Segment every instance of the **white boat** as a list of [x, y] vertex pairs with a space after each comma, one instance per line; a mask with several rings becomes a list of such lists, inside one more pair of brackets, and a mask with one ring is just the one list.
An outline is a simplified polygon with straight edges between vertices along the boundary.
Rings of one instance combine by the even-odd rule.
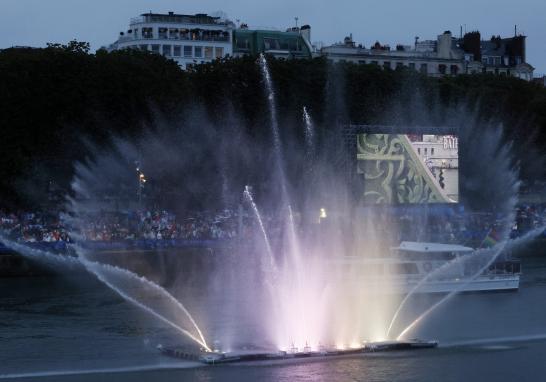
[[474, 261], [474, 249], [462, 245], [404, 241], [397, 247], [391, 249], [391, 257], [371, 259], [363, 259], [357, 256], [348, 256], [335, 261], [337, 266], [343, 268], [346, 282], [356, 282], [360, 290], [364, 289], [373, 293], [399, 293], [403, 294], [411, 292], [422, 293], [475, 292], [518, 290], [521, 270], [519, 261], [515, 260], [496, 261], [483, 272], [476, 276], [480, 269], [484, 267], [483, 259], [479, 262]]

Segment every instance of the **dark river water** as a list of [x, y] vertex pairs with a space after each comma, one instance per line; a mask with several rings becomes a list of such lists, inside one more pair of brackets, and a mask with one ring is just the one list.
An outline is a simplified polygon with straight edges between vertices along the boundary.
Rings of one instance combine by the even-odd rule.
[[0, 279], [0, 378], [22, 380], [58, 381], [330, 381], [546, 381], [546, 257], [535, 256], [522, 259], [523, 276], [519, 292], [476, 294], [466, 294], [455, 297], [429, 316], [414, 332], [415, 337], [440, 340], [439, 349], [406, 352], [380, 353], [308, 362], [286, 362], [274, 364], [207, 366], [163, 357], [157, 353], [156, 345], [173, 339], [173, 331], [123, 300], [85, 272], [74, 272], [70, 275]]

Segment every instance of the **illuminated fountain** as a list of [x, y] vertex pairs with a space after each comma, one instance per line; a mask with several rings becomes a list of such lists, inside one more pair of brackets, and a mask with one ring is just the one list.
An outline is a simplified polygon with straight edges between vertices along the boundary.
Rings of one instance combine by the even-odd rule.
[[[508, 230], [501, 232], [502, 241], [493, 248], [477, 251], [468, 257], [458, 258], [431, 272], [417, 283], [406, 296], [384, 292], [391, 289], [388, 281], [373, 276], [364, 286], [360, 261], [385, 257], [384, 248], [396, 239], [398, 228], [392, 224], [387, 232], [378, 228], [378, 222], [387, 218], [381, 209], [360, 214], [355, 213], [350, 187], [340, 169], [327, 158], [321, 158], [315, 146], [318, 138], [307, 108], [303, 108], [304, 155], [285, 150], [278, 122], [274, 88], [266, 60], [263, 54], [259, 59], [269, 109], [274, 163], [270, 172], [269, 190], [254, 192], [251, 186], [235, 189], [233, 194], [244, 194], [241, 199], [255, 228], [251, 235], [240, 240], [226, 259], [219, 256], [219, 265], [208, 278], [198, 274], [200, 295], [190, 301], [150, 280], [124, 268], [100, 262], [78, 245], [73, 246], [78, 257], [65, 257], [44, 253], [36, 253], [4, 238], [3, 242], [29, 257], [79, 264], [124, 299], [174, 329], [193, 344], [209, 352], [218, 346], [219, 350], [239, 350], [242, 344], [294, 354], [322, 353], [338, 349], [348, 352], [352, 350], [378, 350], [380, 345], [365, 345], [365, 341], [402, 340], [440, 305], [460, 290], [454, 290], [415, 317], [406, 317], [405, 310], [414, 294], [428, 281], [440, 278], [465, 261], [479, 261], [479, 266], [474, 274], [467, 276], [469, 282], [492, 264], [504, 249], [531, 239], [539, 230], [515, 242], [508, 239]], [[77, 166], [73, 189], [75, 196], [68, 201], [66, 222], [72, 229], [72, 237], [78, 242], [84, 239], [81, 233], [86, 225], [88, 213], [101, 208], [95, 204], [96, 196], [113, 185], [128, 172], [124, 162], [133, 163], [135, 157], [143, 162], [155, 160], [163, 152], [176, 157], [178, 146], [170, 150], [169, 143], [146, 140], [146, 144], [116, 143], [116, 154], [98, 156], [95, 160]], [[496, 186], [509, 194], [503, 205], [506, 227], [512, 222], [517, 190], [517, 174], [509, 165], [509, 153], [498, 149], [500, 142], [484, 135], [484, 141], [491, 142], [489, 154], [480, 148], [480, 154], [496, 165], [504, 183]], [[304, 161], [302, 177], [305, 187], [298, 188], [289, 182], [287, 174], [292, 165]], [[221, 128], [210, 133], [211, 141], [200, 141], [202, 145], [216, 147]], [[225, 132], [221, 137], [232, 150], [240, 150], [240, 141], [235, 144]], [[430, 168], [421, 170], [433, 186], [438, 186]], [[139, 182], [139, 201], [143, 191]], [[222, 163], [224, 158], [209, 158]], [[427, 343], [415, 343], [414, 346], [427, 346]], [[170, 167], [156, 164], [152, 168]], [[175, 157], [172, 162], [185, 162]], [[446, 196], [439, 192], [437, 198]]]

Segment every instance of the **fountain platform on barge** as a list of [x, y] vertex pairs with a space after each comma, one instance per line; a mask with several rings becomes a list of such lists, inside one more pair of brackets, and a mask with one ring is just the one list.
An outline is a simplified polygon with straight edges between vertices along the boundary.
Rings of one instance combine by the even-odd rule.
[[302, 351], [295, 349], [288, 351], [275, 351], [246, 350], [229, 352], [211, 351], [202, 351], [199, 353], [192, 352], [187, 349], [180, 347], [165, 347], [158, 344], [158, 350], [163, 354], [168, 356], [186, 360], [197, 361], [210, 365], [215, 364], [237, 363], [261, 361], [276, 361], [311, 358], [316, 359], [331, 357], [336, 357], [369, 353], [379, 352], [412, 350], [436, 348], [439, 342], [434, 340], [429, 341], [413, 339], [411, 340], [371, 342], [367, 342], [358, 347], [344, 348], [320, 348], [316, 351], [306, 348]]

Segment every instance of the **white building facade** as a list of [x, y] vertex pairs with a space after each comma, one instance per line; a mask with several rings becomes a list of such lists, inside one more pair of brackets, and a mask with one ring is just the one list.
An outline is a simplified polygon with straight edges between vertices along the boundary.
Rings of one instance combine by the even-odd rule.
[[166, 14], [147, 13], [131, 19], [129, 29], [125, 32], [120, 32], [119, 39], [108, 47], [108, 51], [123, 49], [140, 49], [163, 55], [177, 62], [181, 68], [185, 69], [192, 65], [209, 62], [215, 59], [233, 55], [233, 31], [235, 26], [232, 22], [205, 14], [185, 15], [170, 12]]
[[455, 75], [464, 73], [464, 52], [456, 46], [455, 41], [450, 32], [446, 32], [438, 36], [437, 40], [416, 41], [414, 46], [399, 45], [393, 50], [388, 46], [377, 43], [368, 49], [354, 43], [351, 37], [345, 38], [344, 42], [321, 48], [321, 54], [326, 56], [331, 62], [351, 62], [357, 64], [373, 64], [388, 69], [395, 69], [405, 67], [435, 77], [446, 75]]
[[321, 54], [325, 56], [332, 62], [351, 62], [357, 64], [374, 64], [387, 69], [395, 69], [405, 67], [412, 69], [433, 77], [439, 77], [447, 75], [486, 73], [504, 76], [512, 76], [528, 81], [532, 81], [534, 68], [525, 61], [525, 36], [519, 35], [507, 38], [493, 37], [489, 40], [482, 40], [479, 32], [470, 32], [459, 38], [453, 37], [450, 31], [446, 31], [434, 40], [419, 41], [417, 37], [414, 45], [397, 45], [395, 49], [391, 49], [388, 45], [382, 45], [377, 42], [369, 48], [354, 43], [351, 36], [345, 38], [344, 42], [321, 48]]

